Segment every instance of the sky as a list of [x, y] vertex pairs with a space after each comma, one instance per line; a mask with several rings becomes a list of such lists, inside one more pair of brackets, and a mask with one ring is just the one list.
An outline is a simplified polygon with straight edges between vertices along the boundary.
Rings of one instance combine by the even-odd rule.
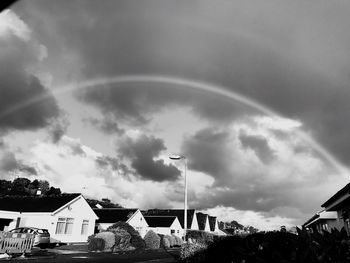
[[154, 0], [138, 1], [123, 0], [113, 1], [55, 1], [35, 0], [18, 2], [0, 14], [0, 179], [12, 180], [18, 176], [44, 180], [66, 192], [80, 192], [91, 198], [107, 198], [126, 207], [151, 208], [183, 208], [185, 161], [169, 160], [171, 154], [185, 155], [187, 161], [188, 207], [209, 213], [224, 221], [234, 220], [264, 230], [277, 229], [282, 225], [290, 226], [302, 224], [321, 208], [321, 204], [347, 183], [349, 177], [350, 143], [350, 89], [348, 85], [350, 78], [350, 17], [350, 2], [338, 0], [280, 1], [275, 0], [261, 1], [183, 1]]

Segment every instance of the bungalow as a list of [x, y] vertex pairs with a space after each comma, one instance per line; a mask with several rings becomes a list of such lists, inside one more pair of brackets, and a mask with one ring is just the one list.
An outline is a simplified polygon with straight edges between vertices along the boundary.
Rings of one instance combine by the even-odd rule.
[[176, 216], [145, 216], [144, 218], [149, 226], [149, 230], [153, 230], [155, 233], [165, 235], [170, 235], [172, 234], [181, 237], [183, 236], [183, 229], [181, 226], [180, 222]]
[[16, 197], [8, 196], [0, 198], [0, 230], [10, 230], [17, 227], [32, 227], [43, 228], [48, 230], [52, 239], [56, 242], [64, 242], [68, 243], [75, 242], [86, 242], [89, 235], [94, 233], [95, 220], [98, 218], [81, 194], [63, 194], [59, 196], [54, 196]]
[[138, 209], [113, 208], [101, 208], [99, 209], [94, 209], [94, 211], [99, 218], [96, 222], [96, 227], [98, 231], [104, 231], [110, 226], [119, 221], [128, 223], [130, 225], [136, 230], [140, 233], [141, 237], [144, 237], [148, 230], [148, 225], [140, 210]]
[[198, 225], [199, 230], [206, 231], [206, 232], [210, 232], [209, 216], [206, 214], [198, 212], [197, 214], [196, 212], [196, 214]]
[[337, 215], [337, 213], [333, 211], [329, 212], [325, 211], [322, 211], [317, 213], [308, 220], [303, 224], [303, 227], [310, 229], [314, 232], [318, 232], [321, 233], [324, 231], [331, 231], [331, 229], [335, 228], [339, 230], [342, 226], [339, 222]]
[[341, 189], [325, 202], [322, 206], [325, 210], [326, 211], [333, 211], [337, 213], [337, 224], [339, 224], [338, 228], [345, 227], [346, 231], [350, 234], [350, 183]]
[[[182, 228], [184, 228], [184, 210], [182, 209], [151, 209], [143, 212], [145, 216], [176, 216], [178, 219], [180, 223]], [[187, 229], [194, 230], [199, 230], [197, 218], [195, 215], [195, 210], [193, 209], [188, 209], [187, 212]]]
[[209, 223], [210, 227], [210, 232], [214, 234], [218, 234], [219, 229], [218, 222], [217, 218], [213, 216], [208, 216]]

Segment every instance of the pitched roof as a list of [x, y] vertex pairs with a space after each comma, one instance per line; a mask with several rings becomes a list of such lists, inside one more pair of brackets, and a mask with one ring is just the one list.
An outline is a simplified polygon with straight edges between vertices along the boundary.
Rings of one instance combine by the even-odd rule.
[[6, 196], [0, 198], [0, 210], [19, 212], [53, 212], [70, 202], [82, 194], [76, 193], [73, 194], [64, 194], [57, 196], [34, 196], [36, 197], [28, 196]]
[[178, 217], [174, 216], [146, 216], [144, 217], [146, 221], [150, 228], [151, 227], [170, 227], [176, 219]]
[[104, 208], [100, 209], [92, 209], [99, 218], [96, 222], [97, 223], [115, 223], [119, 221], [126, 222], [127, 222], [129, 218], [133, 216], [133, 214], [139, 209], [134, 209], [116, 208]]
[[325, 208], [327, 207], [333, 203], [346, 194], [349, 194], [350, 192], [350, 183], [348, 184], [344, 187], [341, 189], [330, 198], [323, 204], [320, 206]]
[[208, 215], [203, 213], [199, 213], [201, 212], [197, 213], [196, 212], [197, 219], [199, 230], [205, 230], [206, 223], [208, 219]]
[[[149, 209], [151, 210], [144, 211], [144, 216], [177, 216], [182, 228], [184, 228], [184, 209]], [[194, 209], [188, 209], [187, 212], [187, 226], [188, 230], [190, 228], [194, 217], [195, 211]]]
[[216, 222], [216, 217], [210, 216], [207, 218], [209, 219], [210, 231], [212, 231], [212, 232], [216, 230], [215, 228]]

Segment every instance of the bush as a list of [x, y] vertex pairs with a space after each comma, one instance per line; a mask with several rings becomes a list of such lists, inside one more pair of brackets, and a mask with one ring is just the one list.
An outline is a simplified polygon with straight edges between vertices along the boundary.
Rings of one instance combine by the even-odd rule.
[[111, 251], [113, 248], [115, 244], [116, 239], [115, 238], [115, 234], [111, 232], [105, 231], [107, 232], [102, 232], [95, 235], [95, 238], [100, 238], [104, 240], [105, 242], [104, 252], [105, 251]]
[[164, 237], [163, 236], [162, 242], [162, 246], [165, 248], [170, 248], [170, 242], [168, 238]]
[[201, 243], [195, 243], [193, 248], [190, 244], [184, 244], [181, 253], [181, 258], [187, 262], [220, 262], [224, 263], [237, 262], [291, 262], [318, 263], [334, 262], [341, 263], [350, 262], [350, 253], [349, 255], [350, 242], [345, 230], [339, 231], [333, 229], [331, 233], [325, 232], [323, 234], [317, 233], [310, 234], [305, 230], [298, 229], [298, 235], [286, 232], [277, 232], [257, 233], [249, 235], [245, 237], [233, 236], [229, 236], [221, 239], [211, 244], [205, 250], [197, 249]]
[[88, 250], [91, 251], [103, 251], [105, 248], [105, 240], [101, 238], [97, 238], [93, 237], [94, 238], [91, 238], [88, 244]]
[[[182, 260], [186, 260], [191, 258], [195, 256], [198, 257], [207, 247], [205, 244], [201, 243], [184, 243], [181, 248], [180, 257]], [[217, 260], [216, 262], [218, 262]]]
[[176, 242], [176, 246], [181, 246], [183, 244], [183, 240], [179, 237], [175, 235], [172, 236], [174, 237]]
[[214, 241], [214, 235], [210, 233], [204, 231], [196, 230], [188, 230], [186, 235], [188, 240], [188, 238], [190, 238], [194, 241], [196, 242], [203, 243], [208, 245]]
[[146, 246], [144, 241], [141, 237], [139, 233], [131, 226], [127, 223], [123, 222], [120, 221], [107, 228], [107, 231], [113, 232], [114, 233], [119, 230], [122, 229], [126, 230], [131, 236], [130, 244], [136, 249], [144, 249]]
[[130, 242], [131, 238], [131, 236], [126, 230], [122, 229], [118, 229], [114, 231], [115, 237], [115, 245], [113, 249], [113, 252], [122, 251], [128, 251], [133, 250], [136, 248], [132, 246]]
[[168, 239], [169, 241], [170, 247], [172, 247], [176, 245], [176, 241], [174, 237], [170, 235], [166, 235], [165, 234], [164, 239]]
[[160, 242], [161, 238], [153, 231], [151, 230], [149, 231], [148, 231], [144, 238], [145, 244], [146, 242], [146, 247], [149, 248], [154, 249], [158, 249], [160, 246]]

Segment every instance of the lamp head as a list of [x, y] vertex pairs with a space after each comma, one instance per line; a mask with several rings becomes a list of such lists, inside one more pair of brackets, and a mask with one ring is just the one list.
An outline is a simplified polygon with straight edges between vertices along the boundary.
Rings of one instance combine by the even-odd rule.
[[186, 159], [186, 157], [185, 156], [177, 155], [173, 155], [169, 156], [170, 159], [175, 160]]

